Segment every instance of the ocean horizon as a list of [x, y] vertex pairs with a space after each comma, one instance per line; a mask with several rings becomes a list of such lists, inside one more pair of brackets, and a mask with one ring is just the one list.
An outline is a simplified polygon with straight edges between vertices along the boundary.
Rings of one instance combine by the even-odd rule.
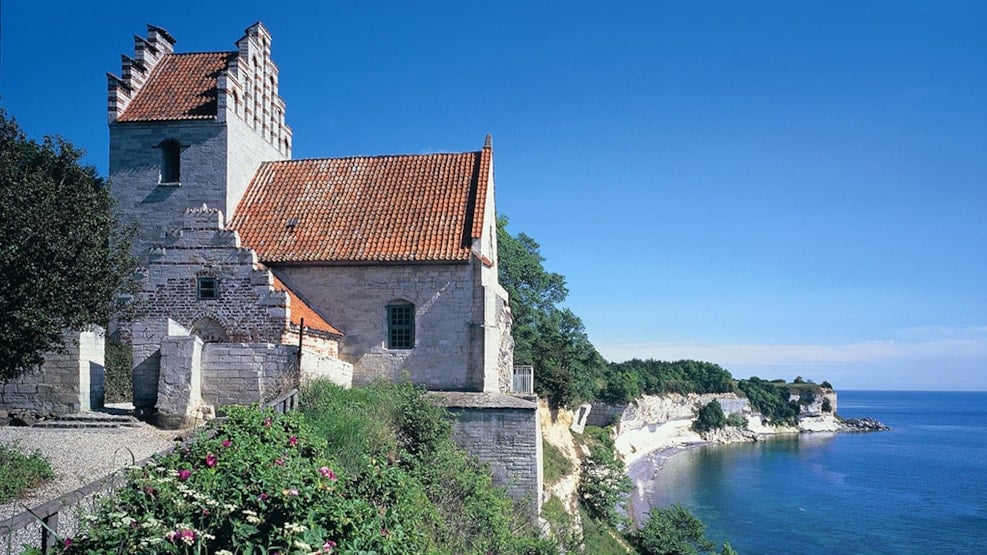
[[707, 524], [707, 535], [719, 544], [726, 541], [740, 554], [915, 554], [980, 552], [987, 544], [987, 392], [947, 391], [886, 391], [840, 390], [837, 411], [843, 417], [872, 417], [891, 427], [892, 431], [861, 433], [813, 433], [770, 438], [754, 443], [703, 446], [678, 453], [659, 462], [659, 488], [645, 502], [651, 506], [665, 506], [679, 501]]

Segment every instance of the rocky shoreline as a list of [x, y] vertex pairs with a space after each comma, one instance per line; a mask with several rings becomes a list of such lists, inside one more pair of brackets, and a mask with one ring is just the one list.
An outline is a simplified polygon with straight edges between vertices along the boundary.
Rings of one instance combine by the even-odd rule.
[[839, 431], [850, 432], [890, 431], [892, 428], [875, 419], [869, 418], [849, 418], [841, 420], [842, 429]]

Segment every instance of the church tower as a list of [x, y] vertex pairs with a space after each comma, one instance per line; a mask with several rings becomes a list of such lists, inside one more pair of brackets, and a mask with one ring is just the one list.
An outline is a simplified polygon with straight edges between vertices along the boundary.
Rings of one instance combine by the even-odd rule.
[[271, 35], [260, 21], [245, 30], [234, 51], [187, 53], [174, 53], [175, 38], [162, 28], [147, 25], [147, 37], [134, 36], [134, 57], [123, 55], [121, 77], [108, 73], [108, 114], [110, 134], [110, 176], [112, 192], [117, 199], [124, 223], [135, 222], [139, 230], [132, 253], [145, 263], [149, 248], [162, 243], [169, 226], [189, 208], [206, 206], [220, 210], [229, 219], [261, 162], [291, 159], [291, 132], [285, 122], [285, 104], [278, 92], [278, 70], [271, 58]]

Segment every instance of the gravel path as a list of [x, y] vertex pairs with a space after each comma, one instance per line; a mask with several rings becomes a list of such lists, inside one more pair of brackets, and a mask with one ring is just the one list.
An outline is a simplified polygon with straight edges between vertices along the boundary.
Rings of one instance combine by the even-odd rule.
[[[0, 505], [0, 521], [24, 511], [23, 506], [33, 508], [131, 464], [175, 444], [178, 432], [161, 430], [143, 424], [138, 427], [113, 429], [49, 429], [18, 427], [0, 427], [0, 444], [15, 445], [24, 453], [39, 451], [48, 458], [56, 477], [53, 481], [34, 490], [26, 497], [11, 503]], [[7, 538], [0, 538], [0, 547], [5, 545]]]

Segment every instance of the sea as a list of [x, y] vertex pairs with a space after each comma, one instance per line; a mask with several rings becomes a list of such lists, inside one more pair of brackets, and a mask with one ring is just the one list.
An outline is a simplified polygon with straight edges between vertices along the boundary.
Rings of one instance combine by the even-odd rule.
[[839, 391], [837, 412], [844, 417], [872, 417], [893, 428], [889, 432], [804, 434], [744, 444], [705, 446], [680, 452], [659, 463], [660, 486], [648, 499], [650, 507], [681, 503], [706, 524], [707, 536], [720, 544], [726, 540], [739, 554], [967, 554], [987, 552], [987, 392]]

